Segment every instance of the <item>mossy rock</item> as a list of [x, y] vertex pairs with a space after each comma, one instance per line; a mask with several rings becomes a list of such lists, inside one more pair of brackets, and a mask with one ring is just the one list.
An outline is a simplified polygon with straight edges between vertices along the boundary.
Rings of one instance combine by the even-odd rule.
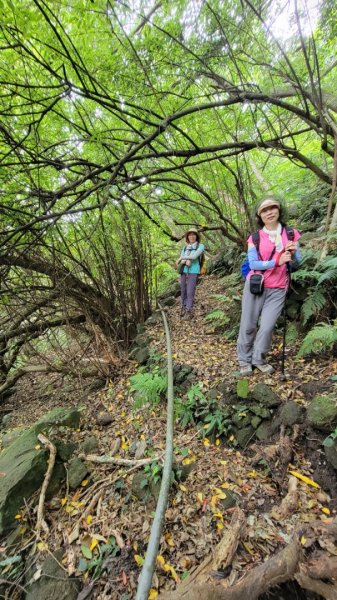
[[245, 448], [253, 439], [255, 435], [255, 431], [253, 427], [251, 426], [247, 426], [247, 427], [240, 429], [236, 434], [236, 439], [237, 443], [241, 448]]
[[45, 600], [49, 599], [56, 600], [76, 600], [78, 596], [81, 586], [79, 579], [68, 576], [63, 567], [59, 564], [62, 560], [63, 554], [63, 550], [58, 550], [52, 555], [47, 556], [43, 563], [40, 577], [34, 582], [34, 572], [37, 571], [38, 565], [36, 564], [29, 568], [27, 574], [27, 578], [25, 600]]
[[43, 481], [47, 467], [48, 452], [42, 446], [37, 437], [40, 432], [48, 432], [51, 427], [53, 434], [64, 426], [78, 428], [80, 417], [80, 411], [76, 409], [57, 408], [48, 413], [17, 439], [6, 449], [0, 454], [0, 471], [4, 474], [1, 478], [0, 495], [0, 534], [16, 525], [15, 517], [20, 508], [41, 485]]
[[319, 395], [314, 397], [307, 409], [307, 419], [312, 427], [330, 433], [334, 429], [337, 424], [337, 401], [329, 396]]
[[281, 400], [269, 386], [263, 383], [259, 383], [252, 389], [251, 396], [253, 400], [263, 405], [264, 407], [271, 408], [281, 405]]

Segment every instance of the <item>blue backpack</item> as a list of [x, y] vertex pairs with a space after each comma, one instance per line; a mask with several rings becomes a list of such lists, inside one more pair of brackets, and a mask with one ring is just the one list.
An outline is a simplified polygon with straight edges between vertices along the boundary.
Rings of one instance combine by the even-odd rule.
[[[257, 231], [252, 233], [252, 240], [256, 248], [258, 256], [261, 261], [262, 259], [259, 253], [259, 248], [260, 238], [259, 231]], [[241, 265], [241, 273], [244, 280], [250, 271], [249, 261], [247, 256], [243, 263]], [[294, 229], [290, 227], [285, 226], [288, 241], [294, 241]], [[271, 259], [276, 249], [274, 249], [269, 259]]]

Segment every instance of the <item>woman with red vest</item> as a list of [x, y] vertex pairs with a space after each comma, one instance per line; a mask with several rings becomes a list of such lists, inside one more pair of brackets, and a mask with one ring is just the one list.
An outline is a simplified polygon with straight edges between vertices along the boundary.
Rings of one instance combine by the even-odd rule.
[[[283, 219], [281, 204], [269, 195], [257, 207], [256, 216], [259, 227], [259, 246], [258, 251], [251, 235], [248, 240], [248, 257], [250, 270], [246, 279], [242, 301], [242, 310], [239, 335], [237, 345], [237, 351], [241, 376], [249, 376], [252, 372], [252, 368], [255, 367], [265, 374], [273, 374], [274, 368], [266, 362], [265, 357], [271, 347], [272, 335], [275, 324], [283, 309], [289, 284], [289, 268], [293, 260], [299, 263], [301, 259], [298, 242], [301, 234], [294, 228], [293, 240], [289, 240]], [[261, 294], [253, 294], [250, 289], [250, 277], [257, 272], [263, 274], [264, 280], [264, 288]], [[261, 322], [257, 329], [259, 317]]]

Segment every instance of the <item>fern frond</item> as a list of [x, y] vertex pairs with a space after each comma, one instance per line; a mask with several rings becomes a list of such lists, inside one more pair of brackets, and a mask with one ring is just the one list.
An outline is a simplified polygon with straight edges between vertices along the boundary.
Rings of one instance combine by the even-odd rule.
[[291, 277], [294, 281], [299, 280], [318, 280], [321, 274], [319, 271], [315, 270], [308, 270], [304, 268], [300, 268], [300, 269], [294, 272]]
[[321, 289], [315, 288], [314, 290], [305, 300], [302, 307], [303, 323], [306, 324], [309, 319], [313, 316], [317, 314], [324, 306], [326, 301], [326, 297]]
[[320, 323], [313, 328], [309, 332], [305, 337], [300, 348], [298, 353], [298, 357], [302, 357], [312, 353], [317, 354], [326, 350], [332, 349], [333, 345], [337, 342], [337, 328], [336, 324], [332, 325], [324, 323]]
[[320, 284], [324, 281], [328, 280], [332, 281], [337, 279], [337, 268], [335, 269], [330, 269], [324, 272], [319, 278], [317, 282], [319, 284]]

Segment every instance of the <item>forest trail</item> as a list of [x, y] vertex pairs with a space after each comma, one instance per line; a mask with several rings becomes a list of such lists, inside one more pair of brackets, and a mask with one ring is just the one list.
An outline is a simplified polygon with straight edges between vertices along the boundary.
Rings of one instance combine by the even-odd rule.
[[[259, 444], [254, 449], [238, 448], [234, 435], [200, 436], [195, 426], [183, 427], [177, 422], [174, 439], [175, 462], [186, 471], [184, 478], [176, 481], [171, 490], [159, 552], [160, 557], [153, 581], [152, 597], [162, 590], [171, 590], [208, 556], [210, 552], [220, 541], [228, 528], [236, 506], [241, 507], [246, 519], [246, 531], [233, 560], [229, 583], [245, 571], [264, 561], [288, 543], [297, 525], [334, 516], [336, 507], [322, 481], [324, 470], [320, 459], [322, 452], [317, 446], [309, 450], [297, 424], [289, 432], [292, 448], [290, 469], [309, 479], [309, 484], [299, 480], [297, 488], [298, 499], [297, 506], [283, 517], [273, 517], [273, 512], [288, 492], [288, 463], [280, 480], [279, 458], [256, 460]], [[135, 474], [138, 474], [138, 485], [147, 478], [148, 482], [156, 484], [156, 469], [161, 459], [154, 460], [147, 468], [125, 467], [88, 462], [90, 472], [77, 490], [63, 490], [45, 506], [49, 532], [43, 539], [49, 552], [62, 546], [64, 553], [63, 564], [69, 575], [84, 575], [88, 580], [98, 573], [92, 597], [101, 600], [126, 600], [134, 597], [138, 576], [145, 552], [155, 504], [153, 496], [140, 501], [135, 495]], [[140, 443], [144, 444], [143, 458], [162, 456], [165, 443], [165, 400], [152, 407], [145, 406], [135, 411], [130, 388], [130, 378], [138, 368], [133, 361], [127, 361], [116, 380], [108, 382], [105, 388], [89, 395], [84, 388], [67, 392], [59, 379], [28, 376], [18, 386], [18, 392], [8, 401], [12, 406], [13, 425], [27, 425], [57, 403], [64, 405], [77, 403], [84, 406], [81, 429], [73, 433], [71, 439], [80, 445], [90, 436], [95, 435], [98, 441], [97, 457], [111, 453], [114, 457], [133, 460]], [[193, 367], [200, 388], [204, 394], [216, 385], [223, 384], [224, 394], [233, 394], [238, 376], [234, 341], [228, 341], [222, 335], [214, 333], [205, 316], [219, 307], [219, 295], [225, 294], [224, 279], [208, 276], [198, 284], [193, 321], [181, 321], [179, 297], [167, 311], [171, 334], [174, 363]], [[256, 371], [250, 379], [250, 388], [262, 381], [275, 390], [284, 403], [290, 399], [302, 406], [307, 405], [309, 396], [332, 386], [330, 376], [337, 372], [336, 359], [296, 360], [294, 348], [289, 348], [286, 365], [287, 381], [281, 381], [279, 368], [271, 378]], [[146, 327], [153, 349], [165, 356], [166, 344], [162, 322]], [[116, 556], [99, 562], [98, 550], [112, 538], [116, 541]], [[276, 336], [271, 361], [276, 367], [281, 355], [280, 341]], [[85, 557], [82, 546], [88, 546], [96, 563]], [[27, 517], [31, 522], [36, 498], [30, 504]], [[103, 424], [101, 414], [109, 414], [110, 420]], [[314, 485], [318, 476], [322, 487]]]

